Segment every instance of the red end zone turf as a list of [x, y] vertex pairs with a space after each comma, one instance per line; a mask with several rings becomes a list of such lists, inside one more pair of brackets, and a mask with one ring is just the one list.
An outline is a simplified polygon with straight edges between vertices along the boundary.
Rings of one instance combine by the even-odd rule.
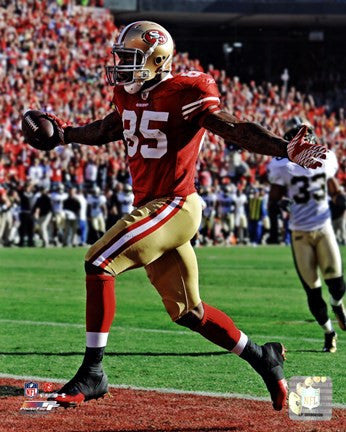
[[[332, 420], [323, 422], [291, 421], [285, 408], [282, 412], [274, 412], [270, 403], [258, 401], [165, 393], [150, 391], [138, 391], [122, 389], [111, 389], [111, 394], [104, 399], [97, 401], [90, 401], [74, 409], [68, 409], [58, 408], [56, 412], [45, 414], [21, 414], [20, 408], [26, 399], [23, 395], [24, 381], [8, 379], [0, 379], [0, 431], [5, 432], [49, 431], [70, 432], [166, 432], [222, 432], [233, 431], [256, 432], [279, 432], [283, 431], [306, 432], [341, 432], [346, 424], [346, 409], [334, 409]], [[59, 384], [54, 386], [59, 389]]]

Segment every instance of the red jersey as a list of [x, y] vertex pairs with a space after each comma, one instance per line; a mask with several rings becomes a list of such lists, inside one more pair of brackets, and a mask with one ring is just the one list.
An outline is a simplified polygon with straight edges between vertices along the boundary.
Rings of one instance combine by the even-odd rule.
[[136, 206], [160, 197], [171, 196], [187, 196], [195, 191], [194, 181], [196, 162], [203, 138], [205, 130], [199, 126], [195, 118], [206, 110], [212, 112], [220, 109], [219, 93], [214, 80], [211, 76], [200, 72], [193, 71], [173, 76], [169, 76], [154, 86], [134, 94], [128, 94], [122, 86], [115, 86], [113, 102], [123, 121], [124, 137], [127, 143], [127, 148], [129, 167], [132, 178]]

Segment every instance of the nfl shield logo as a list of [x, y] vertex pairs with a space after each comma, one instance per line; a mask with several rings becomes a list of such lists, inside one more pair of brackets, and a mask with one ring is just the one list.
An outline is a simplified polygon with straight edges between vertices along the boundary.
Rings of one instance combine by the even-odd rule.
[[310, 386], [309, 387], [302, 389], [301, 395], [302, 399], [302, 407], [308, 408], [310, 410], [317, 408], [320, 404], [320, 390], [318, 387], [317, 389]]
[[24, 395], [27, 397], [31, 398], [35, 397], [38, 393], [38, 387], [39, 389], [38, 383], [32, 382], [28, 382], [24, 384]]

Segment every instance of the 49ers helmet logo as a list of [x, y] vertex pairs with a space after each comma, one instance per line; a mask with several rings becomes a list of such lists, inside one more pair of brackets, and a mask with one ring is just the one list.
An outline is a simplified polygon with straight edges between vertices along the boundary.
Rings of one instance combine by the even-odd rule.
[[159, 41], [159, 45], [165, 44], [166, 43], [168, 39], [166, 35], [166, 34], [161, 31], [156, 29], [152, 29], [145, 32], [142, 36], [143, 40], [149, 44], [152, 45], [158, 40]]

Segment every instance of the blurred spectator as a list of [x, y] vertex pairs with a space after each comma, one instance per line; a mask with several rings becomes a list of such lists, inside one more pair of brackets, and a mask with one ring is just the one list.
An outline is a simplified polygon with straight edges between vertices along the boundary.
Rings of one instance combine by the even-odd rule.
[[287, 197], [283, 197], [280, 201], [276, 202], [273, 200], [270, 201], [268, 205], [268, 216], [270, 220], [269, 236], [267, 240], [267, 244], [280, 244], [291, 245], [291, 238], [289, 226], [290, 210], [290, 201]]
[[20, 240], [19, 241], [19, 247], [27, 246], [31, 247], [34, 246], [34, 225], [33, 210], [35, 198], [34, 191], [34, 184], [27, 182], [19, 192], [20, 204], [19, 202], [20, 207], [19, 220], [20, 220], [19, 233]]
[[50, 178], [51, 180], [51, 187], [54, 189], [58, 188], [58, 186], [62, 184], [63, 179], [62, 172], [61, 160], [58, 157], [54, 155], [51, 160], [51, 166], [50, 164], [51, 174]]
[[10, 246], [10, 235], [12, 223], [11, 202], [9, 198], [5, 189], [0, 187], [0, 245], [6, 246]]
[[212, 186], [212, 175], [210, 171], [207, 167], [207, 164], [203, 163], [201, 163], [200, 166], [200, 168], [198, 172], [198, 183], [200, 186], [201, 187], [208, 187]]
[[117, 199], [119, 211], [119, 215], [121, 218], [124, 214], [128, 214], [131, 213], [134, 207], [133, 206], [134, 195], [133, 195], [131, 186], [132, 185], [119, 183], [118, 188]]
[[44, 173], [42, 165], [40, 165], [40, 161], [38, 157], [35, 157], [33, 161], [32, 165], [29, 166], [28, 171], [28, 177], [27, 175], [28, 181], [29, 181], [34, 185], [41, 185], [41, 181], [43, 180], [43, 175]]
[[248, 223], [247, 219], [246, 210], [246, 206], [248, 199], [246, 195], [242, 191], [239, 186], [234, 197], [235, 209], [235, 231], [238, 244], [246, 244], [248, 239], [247, 234]]
[[63, 184], [58, 184], [57, 188], [53, 189], [50, 195], [53, 211], [53, 220], [52, 218], [53, 226], [53, 244], [57, 246], [63, 244], [64, 242], [65, 221], [66, 217], [63, 206], [64, 201], [66, 200], [68, 196], [66, 192]]
[[97, 168], [97, 185], [102, 189], [100, 190], [105, 190], [107, 184], [108, 166], [108, 155], [106, 154], [101, 154], [98, 161]]
[[[106, 226], [105, 221], [107, 216], [106, 197], [101, 193], [101, 189], [97, 186], [93, 186], [91, 193], [87, 198], [88, 208], [88, 212], [90, 216], [90, 224], [93, 230], [93, 236], [97, 239], [101, 237], [106, 231]], [[91, 244], [95, 241], [90, 241]]]
[[85, 167], [85, 172], [84, 176], [85, 180], [85, 184], [88, 189], [92, 189], [93, 187], [97, 185], [98, 170], [98, 166], [96, 164], [95, 155], [91, 154], [90, 154], [88, 158], [88, 160]]
[[42, 247], [48, 247], [50, 243], [50, 236], [49, 232], [50, 224], [52, 219], [53, 211], [52, 203], [51, 199], [49, 195], [49, 191], [47, 188], [43, 188], [40, 194], [37, 198], [34, 205], [33, 210], [34, 218], [36, 221], [37, 228], [42, 240]]
[[217, 204], [218, 208], [217, 211], [219, 218], [220, 216], [223, 237], [225, 246], [226, 245], [234, 244], [235, 212], [234, 192], [234, 188], [232, 184], [224, 184], [221, 189], [217, 196]]
[[106, 197], [107, 201], [107, 209], [106, 230], [107, 230], [113, 225], [117, 222], [120, 217], [119, 215], [120, 209], [119, 211], [118, 192], [122, 187], [122, 183], [117, 182], [114, 188], [114, 190], [108, 190]]
[[43, 188], [49, 191], [51, 186], [51, 181], [52, 171], [49, 158], [46, 156], [44, 156], [41, 160], [41, 164], [43, 171], [43, 175], [40, 183]]
[[8, 192], [8, 197], [10, 201], [11, 205], [11, 227], [9, 235], [8, 244], [10, 246], [19, 243], [19, 237], [20, 215], [20, 198], [17, 189], [10, 189]]
[[0, 153], [0, 185], [1, 185], [5, 184], [6, 180], [5, 171], [5, 166], [4, 158], [3, 158]]
[[345, 195], [339, 195], [330, 201], [330, 206], [332, 223], [338, 244], [342, 245], [346, 245], [346, 219], [345, 215], [346, 209], [346, 199]]
[[87, 244], [88, 232], [87, 210], [87, 205], [88, 207], [87, 201], [82, 188], [80, 185], [77, 191], [76, 196], [78, 200], [80, 205], [80, 209], [78, 218], [79, 222], [79, 227], [78, 231], [80, 237], [79, 246], [84, 246]]
[[263, 200], [262, 205], [263, 209], [262, 220], [262, 232], [261, 243], [263, 244], [267, 243], [270, 233], [270, 220], [268, 212], [269, 188], [270, 189], [267, 185], [263, 185], [260, 189], [260, 196], [261, 196]]
[[259, 188], [253, 189], [249, 197], [248, 204], [248, 219], [249, 233], [250, 243], [254, 246], [261, 244], [261, 242], [263, 231], [263, 224], [262, 222], [264, 215], [265, 217], [266, 209], [262, 191], [264, 190]]
[[63, 242], [63, 246], [76, 246], [76, 237], [79, 221], [79, 217], [81, 209], [80, 201], [77, 197], [77, 191], [75, 187], [71, 187], [68, 192], [68, 196], [63, 202], [63, 207], [65, 215], [64, 237]]
[[209, 241], [214, 241], [214, 225], [216, 213], [217, 201], [217, 195], [214, 191], [214, 187], [204, 187], [200, 189], [200, 195], [205, 205], [203, 205], [202, 218], [200, 229], [201, 239], [201, 244], [209, 244]]

